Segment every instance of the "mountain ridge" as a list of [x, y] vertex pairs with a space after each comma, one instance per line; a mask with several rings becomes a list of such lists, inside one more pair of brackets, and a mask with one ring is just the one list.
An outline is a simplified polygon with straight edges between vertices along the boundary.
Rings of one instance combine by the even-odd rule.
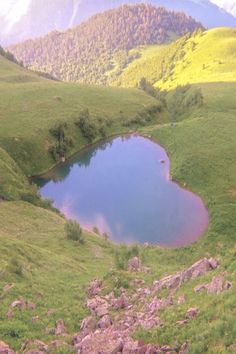
[[[138, 4], [136, 5], [125, 5], [93, 16], [87, 21], [72, 29], [62, 32], [55, 31], [41, 38], [27, 41], [9, 48], [18, 61], [22, 61], [24, 65], [34, 70], [44, 71], [58, 79], [66, 81], [75, 81], [93, 84], [104, 84], [108, 81], [106, 75], [112, 71], [122, 69], [130, 61], [134, 58], [136, 54], [129, 54], [129, 50], [140, 45], [165, 43], [188, 32], [192, 32], [198, 28], [202, 28], [201, 24], [182, 13], [178, 13], [161, 8], [155, 7], [151, 5]], [[57, 55], [60, 50], [60, 56]]]
[[163, 6], [170, 10], [181, 11], [201, 22], [205, 27], [209, 28], [223, 26], [227, 26], [236, 27], [236, 18], [220, 8], [208, 0], [147, 0], [114, 0], [107, 2], [103, 0], [68, 0], [64, 1], [60, 0], [49, 2], [45, 5], [44, 0], [32, 0], [25, 14], [9, 29], [6, 17], [0, 15], [2, 27], [0, 38], [0, 44], [5, 46], [26, 40], [27, 39], [42, 36], [53, 30], [64, 30], [71, 26], [75, 26], [86, 20], [93, 15], [100, 12], [117, 7], [126, 3], [130, 4], [141, 3], [149, 3], [156, 6]]

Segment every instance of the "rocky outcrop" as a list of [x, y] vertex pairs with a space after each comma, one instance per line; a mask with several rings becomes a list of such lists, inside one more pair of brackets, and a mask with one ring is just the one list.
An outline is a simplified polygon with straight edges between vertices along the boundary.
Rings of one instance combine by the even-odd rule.
[[58, 336], [65, 335], [66, 333], [66, 329], [63, 319], [62, 321], [61, 319], [57, 321], [55, 329], [55, 335]]
[[13, 352], [10, 348], [5, 342], [1, 341], [0, 342], [0, 354], [14, 354], [14, 350]]
[[101, 291], [102, 281], [97, 279], [96, 279], [92, 281], [91, 281], [87, 290], [87, 293], [88, 297], [92, 297], [99, 294]]
[[169, 290], [175, 290], [180, 287], [183, 283], [189, 280], [194, 279], [203, 275], [209, 271], [214, 269], [218, 267], [219, 263], [218, 260], [212, 258], [208, 260], [208, 259], [204, 258], [197, 262], [187, 269], [181, 272], [176, 273], [176, 274], [165, 277], [160, 280], [156, 281], [153, 283], [153, 287], [156, 291], [160, 291], [161, 289], [166, 288]]
[[219, 294], [226, 290], [230, 289], [232, 287], [232, 283], [224, 279], [225, 278], [225, 274], [219, 274], [221, 275], [214, 276], [209, 284], [201, 284], [194, 288], [194, 291], [197, 293], [202, 292], [200, 291], [205, 290], [210, 294]]
[[196, 308], [191, 308], [187, 311], [186, 316], [187, 318], [192, 319], [198, 316], [199, 312], [200, 311]]
[[141, 272], [142, 270], [142, 265], [141, 261], [139, 257], [134, 257], [128, 261], [127, 266], [127, 270], [131, 272]]

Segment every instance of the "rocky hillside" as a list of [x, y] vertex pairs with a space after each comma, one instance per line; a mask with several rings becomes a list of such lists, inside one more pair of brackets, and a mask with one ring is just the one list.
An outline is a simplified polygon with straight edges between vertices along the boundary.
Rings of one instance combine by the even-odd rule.
[[168, 42], [171, 38], [180, 36], [187, 32], [192, 32], [197, 28], [201, 27], [201, 24], [181, 13], [176, 13], [168, 11], [164, 9], [142, 4], [133, 6], [126, 5], [95, 16], [86, 22], [75, 28], [64, 32], [53, 32], [45, 37], [34, 40], [30, 40], [18, 45], [10, 47], [10, 51], [14, 54], [19, 61], [23, 61], [24, 65], [32, 69], [46, 72], [61, 80], [70, 81], [76, 81], [88, 83], [106, 83], [108, 73], [115, 69], [117, 65], [121, 68], [125, 66], [138, 55], [134, 54], [130, 55], [127, 51], [140, 45], [163, 43]]
[[[231, 15], [218, 7], [215, 3], [221, 6], [222, 0], [157, 0], [64, 0], [57, 0], [45, 2], [45, 0], [12, 0], [5, 3], [1, 12], [1, 5], [0, 8], [0, 19], [1, 25], [0, 44], [5, 45], [15, 44], [24, 40], [41, 36], [53, 30], [64, 30], [79, 24], [95, 14], [100, 12], [120, 6], [124, 4], [149, 3], [156, 6], [163, 6], [170, 10], [181, 11], [201, 22], [207, 28], [223, 26], [236, 26], [236, 19]], [[21, 5], [21, 14], [19, 10], [19, 1]]]
[[[191, 303], [184, 292], [183, 285], [188, 282], [193, 293], [198, 294], [199, 298], [206, 296], [216, 297], [232, 287], [232, 283], [228, 281], [225, 273], [220, 273], [219, 261], [213, 258], [200, 260], [188, 268], [176, 273], [154, 281], [148, 286], [139, 274], [149, 272], [149, 269], [142, 266], [141, 261], [137, 256], [128, 261], [126, 270], [130, 273], [136, 273], [136, 277], [132, 281], [132, 289], [130, 293], [125, 289], [120, 287], [120, 294], [116, 297], [114, 292], [106, 293], [104, 285], [101, 280], [96, 279], [91, 282], [87, 290], [86, 306], [91, 314], [82, 320], [80, 330], [72, 336], [68, 334], [64, 320], [60, 319], [56, 322], [54, 328], [48, 328], [47, 331], [54, 335], [56, 339], [48, 343], [37, 340], [29, 340], [22, 344], [21, 352], [25, 354], [40, 353], [40, 354], [53, 353], [57, 350], [64, 353], [70, 353], [75, 352], [79, 354], [116, 353], [130, 354], [149, 353], [171, 353], [186, 354], [195, 352], [191, 345], [191, 337], [188, 341], [182, 342], [176, 341], [174, 346], [167, 343], [152, 344], [150, 340], [144, 339], [134, 340], [131, 335], [138, 330], [151, 331], [154, 327], [164, 331], [165, 323], [162, 318], [162, 311], [173, 312], [178, 312], [178, 320], [172, 324], [178, 328], [184, 328], [195, 322], [197, 317], [201, 314], [201, 307], [191, 307]], [[37, 305], [22, 299], [16, 299], [9, 305], [8, 315], [14, 317], [15, 313], [35, 310]], [[15, 354], [6, 343], [0, 341], [0, 353]], [[205, 278], [208, 272], [213, 274], [209, 275], [210, 279], [208, 283], [201, 284], [201, 278]], [[10, 292], [14, 286], [6, 283], [4, 290], [6, 294]], [[39, 322], [39, 317], [35, 316], [31, 318], [34, 323]], [[235, 344], [228, 348], [231, 352], [235, 349]], [[52, 310], [48, 310], [47, 316], [52, 316]]]

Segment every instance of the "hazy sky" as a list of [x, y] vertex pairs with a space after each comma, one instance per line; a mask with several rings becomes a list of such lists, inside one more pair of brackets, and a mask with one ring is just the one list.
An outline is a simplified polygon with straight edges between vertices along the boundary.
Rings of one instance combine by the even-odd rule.
[[0, 16], [4, 16], [4, 18], [8, 20], [9, 25], [11, 25], [16, 22], [21, 18], [21, 16], [25, 14], [29, 5], [31, 1], [32, 0], [0, 0]]

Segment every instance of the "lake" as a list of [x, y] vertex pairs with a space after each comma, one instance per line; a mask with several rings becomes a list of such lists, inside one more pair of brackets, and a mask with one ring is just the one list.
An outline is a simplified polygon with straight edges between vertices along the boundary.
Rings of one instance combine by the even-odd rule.
[[208, 226], [208, 213], [201, 199], [196, 195], [174, 183], [170, 177], [170, 163], [167, 154], [163, 148], [150, 140], [136, 135], [118, 137], [106, 142], [95, 145], [78, 153], [65, 163], [60, 165], [42, 177], [35, 180], [39, 187], [41, 196], [53, 200], [53, 205], [61, 211], [67, 218], [77, 220], [84, 228], [91, 229], [95, 226], [99, 229], [101, 233], [106, 233], [110, 239], [118, 243], [135, 243], [133, 242], [156, 244], [168, 247], [177, 247], [190, 244], [204, 234]]

